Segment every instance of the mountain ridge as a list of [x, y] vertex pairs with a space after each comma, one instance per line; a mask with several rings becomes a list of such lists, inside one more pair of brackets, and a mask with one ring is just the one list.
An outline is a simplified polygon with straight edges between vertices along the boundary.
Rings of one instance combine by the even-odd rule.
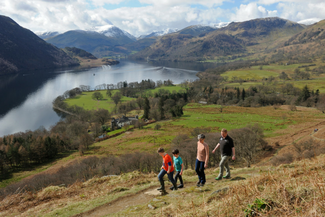
[[12, 73], [16, 73], [23, 70], [29, 70], [48, 69], [60, 67], [80, 65], [79, 63], [69, 56], [63, 51], [39, 38], [38, 36], [31, 31], [22, 27], [9, 17], [0, 15], [0, 74]]

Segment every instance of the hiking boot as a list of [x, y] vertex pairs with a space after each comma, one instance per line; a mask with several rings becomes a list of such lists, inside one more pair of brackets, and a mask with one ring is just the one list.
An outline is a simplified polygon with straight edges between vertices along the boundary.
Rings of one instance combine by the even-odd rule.
[[160, 181], [161, 187], [156, 190], [160, 191], [164, 192], [165, 190], [164, 181], [162, 181], [164, 180]]
[[173, 190], [174, 188], [174, 186], [170, 187], [170, 190]]
[[198, 187], [201, 183], [201, 181], [198, 181], [197, 184]]
[[198, 187], [204, 187], [205, 184], [201, 183]]
[[183, 184], [181, 184], [176, 187], [178, 188], [183, 188], [184, 187]]
[[223, 178], [228, 179], [232, 178], [229, 176], [223, 176]]
[[214, 179], [218, 181], [223, 179], [222, 178], [222, 177], [218, 177]]
[[171, 190], [175, 191], [178, 190], [176, 183], [173, 183], [173, 189]]

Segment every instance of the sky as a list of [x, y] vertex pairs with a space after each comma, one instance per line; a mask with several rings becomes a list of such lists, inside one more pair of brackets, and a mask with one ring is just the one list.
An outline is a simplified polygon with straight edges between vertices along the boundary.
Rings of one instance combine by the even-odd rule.
[[181, 29], [191, 25], [198, 25], [196, 24], [220, 26], [225, 23], [236, 21], [244, 21], [257, 18], [274, 17], [279, 17], [306, 24], [310, 24], [325, 19], [325, 0], [259, 0], [255, 1], [245, 0], [238, 1], [232, 0], [0, 0], [0, 15], [9, 16], [20, 25], [35, 32], [55, 31], [62, 32], [79, 29], [84, 30], [90, 30], [96, 27], [112, 24], [136, 36], [147, 34], [157, 30], [174, 29]]

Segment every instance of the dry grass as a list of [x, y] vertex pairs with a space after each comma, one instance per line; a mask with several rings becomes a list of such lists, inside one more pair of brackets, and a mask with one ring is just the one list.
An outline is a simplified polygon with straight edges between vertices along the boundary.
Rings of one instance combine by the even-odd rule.
[[[156, 201], [151, 201], [139, 205], [122, 208], [118, 213], [105, 213], [120, 216], [244, 216], [244, 211], [249, 205], [253, 205], [257, 198], [266, 201], [269, 209], [256, 210], [257, 216], [325, 216], [325, 210], [325, 157], [321, 156], [275, 167], [268, 166], [242, 169], [233, 169], [232, 177], [246, 177], [246, 180], [233, 181], [225, 180], [218, 182], [212, 180], [218, 171], [206, 170], [208, 181], [206, 186], [200, 189], [193, 186], [197, 176], [191, 171], [186, 171], [184, 175], [186, 188], [173, 192], [166, 196], [159, 196]], [[69, 216], [95, 208], [118, 198], [123, 202], [123, 198], [127, 198], [145, 189], [158, 184], [156, 174], [144, 174], [133, 172], [114, 177], [94, 178], [84, 183], [79, 182], [67, 187], [52, 186], [35, 193], [19, 193], [8, 197], [1, 201], [0, 216], [28, 216], [32, 215], [53, 216]], [[148, 203], [157, 208], [153, 210], [148, 208]], [[212, 193], [221, 189], [219, 193]]]

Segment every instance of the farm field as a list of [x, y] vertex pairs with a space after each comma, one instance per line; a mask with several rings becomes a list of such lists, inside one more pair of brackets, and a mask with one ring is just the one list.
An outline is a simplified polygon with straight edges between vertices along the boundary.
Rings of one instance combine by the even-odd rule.
[[[234, 77], [252, 80], [250, 79], [260, 80], [263, 78], [267, 78], [272, 76], [274, 77], [278, 77], [281, 72], [285, 72], [286, 73], [290, 76], [294, 71], [296, 69], [300, 66], [306, 65], [310, 65], [308, 64], [302, 64], [282, 65], [275, 64], [273, 65], [263, 65], [261, 70], [259, 66], [253, 66], [250, 68], [241, 69], [230, 71], [228, 71], [222, 74], [221, 75], [225, 77], [226, 75], [230, 79]], [[317, 61], [316, 66], [312, 66], [308, 68], [311, 70], [317, 67], [324, 65], [323, 63]], [[300, 68], [301, 71], [305, 71], [305, 68]]]

